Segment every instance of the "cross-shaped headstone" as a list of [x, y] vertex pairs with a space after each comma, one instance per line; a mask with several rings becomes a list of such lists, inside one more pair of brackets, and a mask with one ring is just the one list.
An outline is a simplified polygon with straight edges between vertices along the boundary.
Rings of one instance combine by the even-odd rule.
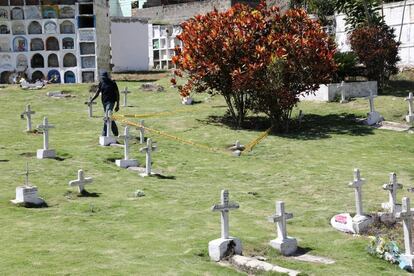
[[144, 144], [145, 140], [145, 131], [144, 120], [140, 120], [140, 127], [138, 128], [140, 137], [140, 144]]
[[282, 201], [276, 201], [276, 214], [272, 215], [273, 216], [268, 217], [268, 221], [277, 224], [277, 239], [283, 240], [287, 239], [286, 222], [289, 219], [293, 218], [293, 214], [291, 213], [286, 213], [285, 210], [284, 202]]
[[402, 189], [403, 185], [398, 183], [397, 181], [397, 177], [396, 173], [390, 173], [390, 179], [389, 183], [383, 185], [383, 189], [388, 191], [389, 193], [389, 200], [387, 204], [386, 203], [386, 208], [387, 206], [394, 217], [396, 212], [397, 211], [396, 208], [397, 201], [396, 199], [397, 189]]
[[132, 92], [128, 91], [128, 87], [124, 87], [126, 88], [122, 91], [120, 92], [124, 94], [124, 96], [123, 107], [127, 107], [127, 94], [131, 93]]
[[356, 215], [358, 215], [363, 216], [363, 212], [362, 195], [362, 186], [365, 182], [365, 179], [361, 178], [360, 174], [360, 170], [356, 168], [355, 170], [354, 168], [354, 179], [353, 181], [349, 183], [349, 187], [354, 188], [355, 190], [356, 211]]
[[402, 211], [396, 214], [396, 217], [402, 219], [403, 223], [404, 238], [405, 254], [406, 255], [412, 255], [413, 253], [412, 236], [412, 222], [413, 214], [410, 207], [410, 200], [408, 197], [404, 197], [402, 201]]
[[29, 182], [29, 169], [28, 162], [26, 162], [26, 166], [25, 179], [25, 185], [26, 187], [30, 187], [31, 186]]
[[88, 107], [88, 113], [90, 118], [94, 117], [93, 116], [93, 105], [97, 104], [96, 102], [92, 102], [91, 99], [92, 99], [90, 96], [89, 101], [85, 102], [85, 103]]
[[121, 135], [118, 137], [124, 140], [124, 158], [125, 160], [129, 160], [129, 139], [130, 141], [133, 137], [129, 135], [129, 126], [126, 126], [124, 130], [124, 135]]
[[49, 125], [47, 117], [44, 117], [42, 125], [38, 125], [37, 127], [38, 129], [43, 131], [43, 150], [48, 150], [49, 148], [49, 129], [54, 128], [54, 126], [53, 125]]
[[371, 113], [375, 112], [374, 104], [374, 100], [377, 96], [378, 95], [373, 95], [371, 92], [370, 96], [366, 97], [369, 100], [370, 112]]
[[151, 174], [151, 165], [152, 161], [151, 154], [152, 152], [157, 150], [157, 146], [153, 146], [152, 144], [152, 140], [153, 139], [149, 138], [147, 140], [147, 146], [140, 149], [140, 152], [145, 152], [146, 154], [146, 166], [144, 176], [150, 176]]
[[77, 186], [78, 188], [79, 193], [81, 193], [84, 191], [84, 187], [85, 185], [93, 182], [93, 179], [90, 177], [84, 177], [84, 173], [82, 169], [78, 170], [78, 178], [77, 180], [73, 180], [69, 182], [69, 186], [74, 187], [72, 186]]
[[413, 107], [414, 97], [412, 92], [410, 92], [408, 97], [404, 99], [406, 100], [404, 101], [408, 101], [409, 109], [409, 113], [406, 117], [406, 121], [409, 123], [413, 122], [414, 120]]
[[214, 205], [211, 210], [214, 211], [221, 212], [221, 238], [224, 239], [228, 239], [229, 237], [229, 211], [233, 209], [237, 209], [239, 208], [239, 204], [235, 203], [230, 203], [229, 198], [229, 191], [227, 190], [222, 190], [221, 193], [221, 203], [219, 204]]
[[26, 107], [25, 111], [21, 114], [21, 117], [23, 120], [25, 115], [26, 117], [27, 123], [27, 127], [26, 131], [29, 132], [33, 131], [32, 130], [32, 124], [31, 115], [36, 113], [34, 112], [36, 111], [32, 111], [29, 103]]

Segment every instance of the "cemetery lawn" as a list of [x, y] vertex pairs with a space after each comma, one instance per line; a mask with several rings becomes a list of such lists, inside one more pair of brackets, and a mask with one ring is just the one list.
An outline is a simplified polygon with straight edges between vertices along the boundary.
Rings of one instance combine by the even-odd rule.
[[[98, 140], [102, 127], [101, 104], [94, 105], [96, 118], [88, 118], [84, 103], [88, 96], [89, 85], [51, 85], [41, 91], [22, 91], [16, 85], [0, 89], [3, 106], [0, 110], [0, 275], [239, 275], [237, 271], [217, 265], [208, 259], [207, 242], [220, 237], [220, 218], [218, 213], [211, 212], [210, 207], [219, 202], [220, 190], [225, 188], [230, 190], [230, 200], [240, 203], [240, 209], [230, 212], [230, 234], [241, 239], [244, 247], [244, 255], [259, 255], [267, 257], [269, 262], [312, 275], [401, 275], [405, 273], [397, 267], [367, 254], [368, 238], [349, 235], [335, 231], [329, 224], [330, 217], [341, 212], [354, 212], [354, 191], [346, 186], [353, 176], [353, 168], [358, 167], [367, 181], [363, 189], [364, 210], [371, 212], [378, 210], [381, 202], [387, 201], [387, 193], [380, 188], [388, 179], [388, 173], [396, 171], [399, 182], [406, 186], [414, 186], [414, 135], [376, 129], [358, 124], [354, 119], [364, 117], [368, 109], [367, 100], [359, 99], [343, 105], [336, 103], [302, 103], [294, 110], [295, 116], [301, 108], [306, 116], [300, 129], [287, 134], [272, 134], [255, 147], [253, 151], [236, 158], [225, 152], [226, 147], [239, 139], [244, 145], [256, 137], [265, 129], [236, 130], [215, 120], [225, 113], [224, 101], [219, 96], [196, 95], [195, 99], [201, 103], [190, 106], [181, 105], [177, 92], [170, 88], [167, 77], [157, 82], [167, 88], [165, 93], [144, 92], [139, 89], [142, 82], [118, 82], [120, 90], [127, 86], [131, 92], [128, 98], [129, 107], [120, 109], [119, 114], [138, 114], [169, 111], [182, 111], [166, 116], [144, 118], [147, 126], [189, 140], [221, 150], [216, 152], [180, 143], [155, 134], [149, 134], [158, 145], [158, 151], [153, 154], [153, 169], [161, 171], [164, 177], [140, 178], [136, 173], [116, 167], [113, 160], [122, 158], [124, 152], [118, 147], [99, 147]], [[268, 242], [276, 236], [275, 225], [267, 222], [266, 218], [275, 212], [275, 200], [285, 200], [286, 212], [294, 212], [294, 218], [287, 223], [288, 235], [297, 238], [300, 246], [314, 255], [325, 256], [336, 260], [335, 266], [300, 262], [281, 256], [268, 246]], [[56, 150], [60, 160], [37, 160], [34, 152], [42, 146], [42, 135], [25, 134], [26, 121], [19, 118], [27, 102], [32, 105], [34, 125], [40, 124], [43, 116], [48, 116], [49, 122], [56, 127], [50, 131], [50, 147]], [[18, 208], [8, 202], [15, 197], [15, 187], [24, 183], [24, 169], [27, 161], [31, 169], [30, 182], [39, 187], [39, 194], [49, 203], [49, 208], [39, 209]], [[401, 122], [407, 111], [406, 93], [377, 97], [375, 107], [387, 120]], [[77, 171], [81, 168], [95, 181], [85, 189], [98, 193], [100, 197], [77, 197], [74, 188], [68, 187], [68, 182], [77, 178]], [[46, 91], [65, 90], [76, 97], [66, 99], [47, 98]], [[130, 155], [143, 164], [145, 156], [139, 152], [140, 145], [134, 140]], [[133, 198], [131, 194], [138, 189], [145, 191], [146, 197]], [[403, 195], [410, 196], [405, 190], [398, 192], [399, 201]], [[130, 129], [135, 136], [139, 133], [134, 129]]]

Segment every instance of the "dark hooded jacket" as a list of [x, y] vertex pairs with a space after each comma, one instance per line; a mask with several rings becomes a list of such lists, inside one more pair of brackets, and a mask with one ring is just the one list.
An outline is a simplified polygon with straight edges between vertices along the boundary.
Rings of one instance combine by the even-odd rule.
[[117, 100], [117, 96], [119, 93], [118, 87], [115, 81], [114, 81], [109, 78], [107, 73], [103, 73], [102, 75], [102, 79], [99, 84], [99, 92], [100, 90], [102, 96], [101, 97], [102, 103], [106, 103], [108, 102], [115, 103]]

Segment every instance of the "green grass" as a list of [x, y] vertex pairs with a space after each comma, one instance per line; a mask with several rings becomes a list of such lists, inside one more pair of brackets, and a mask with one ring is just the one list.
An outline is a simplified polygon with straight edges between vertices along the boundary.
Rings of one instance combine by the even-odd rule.
[[[302, 108], [306, 115], [302, 128], [289, 134], [269, 136], [250, 153], [237, 158], [228, 154], [212, 152], [150, 134], [160, 149], [153, 154], [154, 168], [176, 179], [142, 178], [131, 172], [117, 167], [108, 160], [122, 157], [122, 148], [104, 148], [97, 145], [102, 126], [102, 117], [88, 119], [86, 107], [83, 103], [88, 97], [88, 85], [83, 85], [50, 86], [44, 91], [23, 91], [12, 85], [0, 90], [3, 107], [0, 111], [0, 241], [0, 275], [132, 275], [231, 275], [240, 273], [209, 261], [207, 247], [208, 241], [220, 237], [219, 215], [210, 211], [210, 207], [219, 201], [220, 189], [230, 189], [230, 199], [240, 204], [240, 208], [230, 214], [231, 234], [242, 239], [245, 255], [258, 254], [268, 256], [270, 262], [313, 275], [399, 275], [404, 273], [397, 267], [370, 256], [365, 249], [368, 244], [368, 238], [348, 235], [333, 230], [328, 221], [336, 213], [354, 211], [354, 193], [346, 184], [353, 178], [353, 167], [359, 167], [367, 182], [363, 189], [364, 206], [367, 211], [376, 211], [387, 196], [380, 186], [388, 181], [388, 172], [397, 172], [400, 183], [411, 187], [414, 176], [413, 136], [409, 134], [378, 130], [355, 123], [354, 118], [364, 116], [368, 108], [367, 100], [359, 99], [344, 105], [337, 103], [301, 103], [295, 112]], [[190, 140], [223, 149], [237, 139], [245, 144], [259, 135], [259, 130], [235, 130], [228, 126], [213, 123], [210, 116], [222, 116], [225, 112], [222, 99], [218, 97], [207, 99], [206, 95], [196, 95], [201, 104], [187, 107], [190, 112], [145, 119], [147, 126]], [[299, 262], [281, 256], [268, 247], [267, 242], [275, 237], [274, 225], [266, 221], [266, 217], [274, 212], [274, 200], [285, 200], [287, 212], [294, 212], [294, 218], [288, 222], [288, 234], [297, 238], [301, 247], [310, 250], [311, 254], [330, 257], [338, 262], [334, 265], [322, 265]], [[121, 89], [126, 85], [132, 91], [127, 102], [133, 106], [121, 110], [120, 114], [136, 114], [183, 109], [176, 92], [169, 88], [163, 93], [142, 92], [139, 88], [140, 82], [118, 82]], [[35, 111], [34, 122], [35, 126], [47, 115], [50, 123], [57, 127], [50, 132], [50, 144], [65, 161], [39, 160], [30, 155], [42, 146], [42, 135], [25, 134], [25, 122], [18, 117], [28, 102]], [[32, 184], [36, 185], [50, 207], [45, 209], [17, 208], [8, 202], [14, 198], [14, 188], [24, 182], [24, 168], [27, 160], [30, 164]], [[401, 96], [380, 96], [375, 107], [389, 120], [402, 122], [408, 106]], [[100, 193], [100, 197], [68, 199], [65, 195], [69, 189], [68, 181], [75, 179], [78, 168], [83, 168], [87, 176], [95, 177], [87, 191]], [[51, 99], [44, 95], [48, 91], [64, 89], [77, 97], [66, 99]], [[137, 151], [141, 145], [134, 143], [130, 154], [143, 164], [145, 156]], [[138, 189], [144, 190], [147, 196], [132, 200], [129, 195]], [[95, 106], [96, 115], [102, 115], [100, 103]], [[167, 78], [158, 82], [169, 87]], [[408, 193], [400, 190], [398, 199]]]

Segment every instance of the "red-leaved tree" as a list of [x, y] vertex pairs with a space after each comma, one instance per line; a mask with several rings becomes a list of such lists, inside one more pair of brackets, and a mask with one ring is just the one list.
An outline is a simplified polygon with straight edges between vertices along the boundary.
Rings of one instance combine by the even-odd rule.
[[[305, 11], [301, 10], [291, 10], [282, 15], [276, 7], [269, 8], [264, 2], [254, 9], [244, 5], [236, 5], [224, 12], [213, 11], [205, 15], [199, 15], [183, 23], [182, 27], [183, 31], [179, 38], [184, 44], [183, 49], [176, 48], [176, 55], [172, 60], [177, 65], [176, 76], [188, 78], [187, 84], [179, 87], [181, 95], [186, 97], [191, 91], [202, 92], [208, 91], [224, 95], [230, 114], [239, 127], [242, 123], [248, 110], [259, 112], [264, 112], [271, 118], [273, 125], [280, 125], [279, 121], [284, 119], [287, 108], [289, 114], [294, 105], [299, 101], [299, 95], [303, 93], [310, 93], [318, 88], [319, 84], [328, 81], [335, 67], [333, 56], [335, 49], [334, 44], [322, 30], [319, 24], [309, 19]], [[279, 80], [271, 80], [277, 75], [273, 74], [277, 66]]]

